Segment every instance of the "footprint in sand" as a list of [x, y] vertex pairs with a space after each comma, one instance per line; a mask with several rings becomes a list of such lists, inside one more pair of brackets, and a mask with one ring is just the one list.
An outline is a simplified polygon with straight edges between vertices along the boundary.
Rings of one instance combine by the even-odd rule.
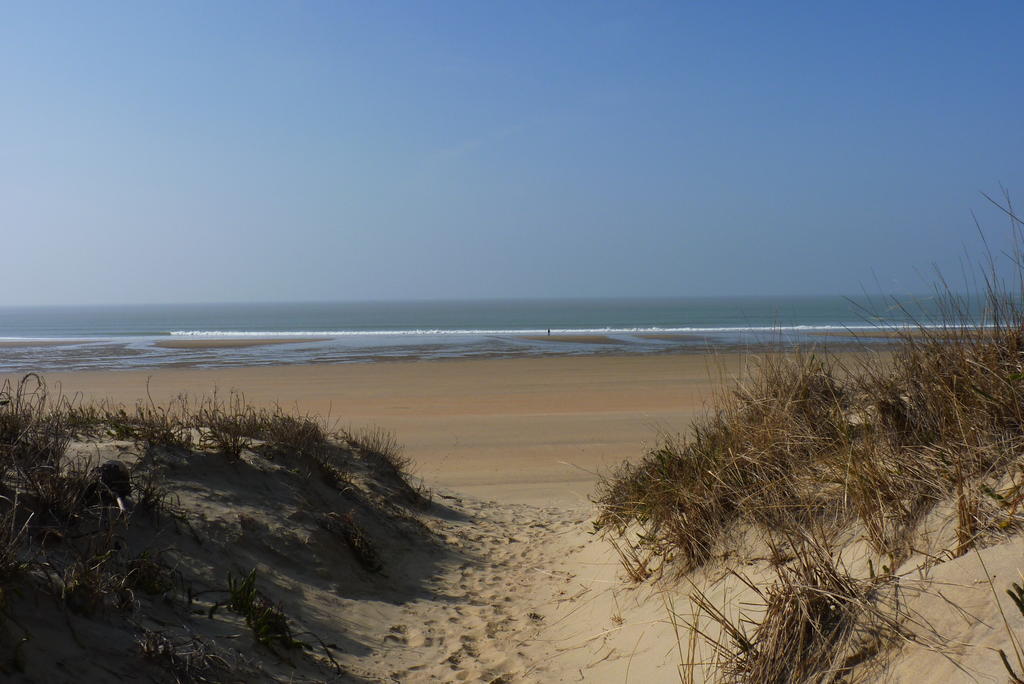
[[404, 624], [390, 626], [388, 634], [384, 635], [384, 643], [406, 645], [408, 644], [408, 640], [406, 636], [407, 629]]
[[[523, 638], [538, 632], [545, 619], [538, 610], [549, 597], [557, 596], [563, 582], [571, 580], [571, 575], [557, 570], [559, 558], [550, 542], [573, 525], [562, 511], [545, 511], [525, 506], [503, 506], [499, 504], [473, 504], [463, 509], [469, 520], [445, 523], [438, 529], [442, 538], [458, 543], [460, 559], [438, 570], [431, 583], [435, 598], [412, 604], [403, 615], [403, 624], [394, 626], [384, 640], [411, 653], [405, 669], [391, 676], [398, 681], [462, 681], [500, 684], [515, 682], [531, 667], [519, 649]], [[529, 597], [530, 607], [523, 607], [523, 600]]]

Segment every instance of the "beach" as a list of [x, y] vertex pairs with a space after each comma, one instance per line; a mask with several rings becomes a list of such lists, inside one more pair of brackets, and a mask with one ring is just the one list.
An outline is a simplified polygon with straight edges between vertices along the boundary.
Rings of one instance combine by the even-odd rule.
[[[410, 459], [414, 482], [421, 482], [434, 504], [416, 513], [418, 534], [378, 525], [370, 512], [360, 514], [386, 567], [379, 580], [344, 563], [313, 570], [337, 552], [301, 527], [308, 516], [295, 502], [278, 465], [249, 454], [233, 467], [197, 454], [188, 470], [175, 465], [180, 457], [168, 456], [175, 500], [201, 535], [227, 536], [237, 542], [194, 548], [188, 562], [221, 568], [260, 569], [263, 589], [283, 605], [289, 617], [327, 643], [343, 644], [335, 653], [340, 669], [363, 681], [459, 681], [552, 682], [585, 672], [590, 678], [657, 677], [674, 668], [670, 633], [662, 629], [646, 638], [653, 604], [621, 582], [621, 565], [612, 547], [593, 536], [591, 495], [600, 476], [624, 461], [640, 457], [661, 432], [684, 432], [723, 378], [740, 372], [746, 360], [740, 355], [599, 356], [219, 368], [178, 368], [149, 371], [66, 372], [46, 374], [49, 389], [81, 403], [167, 404], [183, 393], [194, 397], [240, 393], [249, 405], [323, 417], [328, 425], [357, 433], [375, 424], [393, 432]], [[124, 446], [84, 445], [91, 459]], [[29, 655], [33, 672], [50, 672], [45, 656]], [[290, 555], [307, 559], [294, 568], [274, 549], [288, 546]], [[280, 665], [258, 649], [251, 652], [269, 668]], [[631, 663], [630, 652], [645, 654], [644, 662]], [[58, 630], [46, 639], [62, 643], [65, 636]], [[36, 627], [39, 634], [50, 635], [47, 622]], [[324, 584], [324, 577], [337, 577], [338, 585]], [[79, 666], [93, 667], [90, 655]], [[208, 621], [193, 629], [212, 629]]]
[[[308, 676], [329, 669], [355, 677], [338, 681], [483, 681], [488, 682], [669, 681], [685, 663], [709, 658], [705, 643], [684, 655], [673, 620], [687, 622], [693, 591], [698, 589], [728, 612], [760, 600], [757, 592], [772, 583], [775, 571], [760, 540], [747, 537], [735, 552], [749, 556], [743, 580], [729, 573], [731, 554], [688, 572], [680, 585], [670, 569], [643, 582], [630, 581], [622, 546], [595, 534], [596, 489], [601, 477], [628, 461], [637, 462], [662, 434], [687, 434], [691, 424], [734, 379], [745, 376], [757, 357], [727, 352], [699, 354], [556, 356], [535, 358], [324, 364], [47, 373], [47, 388], [78, 404], [165, 405], [179, 397], [242, 397], [247, 405], [319, 418], [348, 441], [376, 425], [394, 434], [410, 464], [413, 485], [432, 502], [423, 508], [374, 468], [349, 471], [336, 490], [324, 489], [286, 454], [270, 457], [255, 447], [231, 464], [213, 451], [159, 451], [150, 463], [163, 470], [176, 509], [202, 544], [190, 545], [158, 525], [175, 555], [198, 568], [193, 581], [217, 582], [226, 573], [259, 572], [262, 589], [283, 607], [296, 629], [309, 629], [333, 648], [333, 661], [311, 656], [301, 664]], [[942, 598], [967, 606], [988, 625], [997, 619], [989, 585], [976, 583], [969, 557], [934, 569], [936, 577], [950, 579]], [[356, 515], [381, 566], [359, 569], [323, 531], [324, 520], [354, 520]], [[907, 585], [909, 604], [941, 633], [958, 634], [957, 618], [923, 581]], [[934, 656], [925, 640], [892, 666], [897, 680], [911, 671], [947, 674], [953, 663]], [[81, 457], [146, 459], [142, 445], [102, 438], [73, 448]], [[1017, 541], [985, 551], [985, 562], [1002, 584], [1014, 576]], [[869, 553], [862, 539], [850, 537], [843, 548], [844, 561], [864, 574]], [[974, 671], [992, 671], [989, 651], [979, 646], [956, 656]], [[70, 647], [49, 677], [64, 677], [67, 662], [93, 668], [93, 656]], [[282, 674], [286, 663], [239, 642], [243, 654]], [[948, 543], [942, 508], [928, 525], [939, 547]], [[67, 643], [60, 629], [43, 620], [34, 628], [50, 643]], [[29, 654], [33, 672], [49, 672], [44, 651]], [[975, 638], [987, 647], [1004, 646], [998, 630]], [[198, 621], [188, 629], [225, 629], [226, 624]], [[830, 355], [852, 365], [862, 358], [848, 353]], [[1009, 615], [1011, 628], [1024, 627], [1024, 619]], [[134, 673], [130, 659], [120, 674]]]
[[719, 3], [346, 3], [14, 3], [6, 7], [4, 149], [5, 287], [0, 288], [0, 684], [161, 682], [774, 684], [1024, 682], [1024, 240], [1019, 91], [1024, 3], [982, 13], [951, 3], [748, 3], [740, 9]]
[[[291, 571], [271, 587], [290, 613], [324, 640], [350, 644], [336, 654], [344, 669], [368, 681], [562, 681], [583, 672], [597, 681], [629, 675], [656, 679], [675, 668], [669, 630], [648, 631], [660, 608], [621, 581], [622, 568], [612, 546], [593, 536], [591, 497], [600, 476], [627, 460], [635, 460], [664, 433], [684, 433], [723, 380], [743, 372], [745, 355], [720, 353], [395, 362], [48, 373], [48, 387], [77, 402], [168, 403], [183, 393], [194, 397], [240, 393], [247, 404], [324, 417], [329, 426], [357, 432], [373, 424], [393, 432], [435, 504], [419, 515], [434, 539], [379, 536], [375, 539], [392, 578], [358, 589], [325, 590], [317, 580]], [[202, 511], [199, 519], [234, 530], [240, 523], [264, 529], [253, 559], [263, 571], [281, 566], [273, 546], [293, 543], [294, 533], [268, 531], [289, 529], [299, 515], [275, 480], [242, 485], [233, 481], [251, 468], [235, 472], [193, 471], [191, 484], [176, 484], [186, 507]], [[302, 546], [291, 553], [316, 556], [318, 547]], [[301, 598], [284, 588], [302, 583]], [[226, 547], [221, 564], [237, 552]], [[633, 663], [631, 652], [644, 657]]]
[[181, 394], [242, 393], [248, 403], [258, 406], [280, 406], [287, 411], [321, 416], [337, 427], [376, 425], [393, 431], [428, 486], [509, 502], [562, 501], [572, 503], [585, 502], [600, 472], [642, 454], [644, 445], [653, 443], [659, 432], [683, 433], [721, 377], [738, 373], [744, 361], [740, 354], [678, 354], [643, 356], [601, 356], [244, 367], [214, 369], [180, 368], [141, 371], [49, 373], [46, 380], [65, 394], [89, 401], [107, 400], [130, 405], [141, 399], [164, 403]]

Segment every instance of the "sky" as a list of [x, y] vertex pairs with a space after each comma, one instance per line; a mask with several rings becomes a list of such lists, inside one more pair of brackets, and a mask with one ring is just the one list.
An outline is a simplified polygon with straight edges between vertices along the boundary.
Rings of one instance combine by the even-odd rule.
[[0, 305], [463, 298], [835, 294], [925, 292], [936, 268], [952, 280], [984, 255], [975, 217], [997, 256], [1012, 245], [1008, 221], [981, 193], [1024, 198], [1024, 57], [1020, 54], [1024, 2], [540, 2], [144, 1], [4, 2], [0, 24], [0, 228], [3, 232]]

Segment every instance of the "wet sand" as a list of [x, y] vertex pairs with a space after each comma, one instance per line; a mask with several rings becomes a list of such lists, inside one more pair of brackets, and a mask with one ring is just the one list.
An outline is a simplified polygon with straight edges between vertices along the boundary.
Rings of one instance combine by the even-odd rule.
[[636, 335], [637, 338], [651, 340], [679, 342], [701, 342], [709, 340], [709, 337], [691, 334], [669, 334], [640, 334]]
[[152, 346], [161, 348], [174, 349], [216, 349], [245, 348], [261, 346], [291, 344], [326, 341], [333, 338], [327, 337], [300, 337], [296, 338], [258, 338], [236, 339], [185, 339], [163, 340], [155, 342]]
[[91, 340], [4, 340], [0, 342], [0, 348], [21, 348], [44, 347], [65, 346], [89, 343]]
[[620, 344], [624, 343], [604, 335], [538, 335], [536, 336], [524, 336], [520, 339], [535, 341], [544, 341], [568, 343], [601, 344]]

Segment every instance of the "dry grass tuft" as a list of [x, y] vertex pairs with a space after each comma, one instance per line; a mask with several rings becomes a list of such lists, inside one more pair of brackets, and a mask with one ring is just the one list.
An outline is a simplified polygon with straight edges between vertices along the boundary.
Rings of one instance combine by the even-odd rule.
[[[756, 623], [744, 617], [737, 621], [730, 620], [700, 591], [691, 596], [698, 614], [706, 615], [719, 629], [720, 637], [708, 637], [722, 666], [719, 678], [726, 682], [763, 682], [768, 683], [853, 681], [855, 672], [865, 675], [856, 668], [902, 639], [911, 638], [901, 625], [899, 603], [895, 599], [895, 580], [891, 575], [864, 580], [853, 579], [827, 551], [812, 540], [803, 539], [792, 543], [788, 549], [795, 557], [791, 563], [776, 566], [776, 582], [765, 591], [751, 585], [763, 601], [763, 614]], [[705, 636], [709, 633], [707, 626], [690, 625]]]
[[733, 642], [736, 649], [727, 659], [726, 678], [734, 681], [751, 682], [817, 682], [848, 681], [857, 666], [869, 658], [883, 651], [904, 636], [894, 604], [879, 601], [892, 587], [892, 576], [867, 580], [854, 580], [834, 559], [812, 541], [805, 541], [796, 546], [796, 558], [793, 563], [777, 566], [777, 582], [764, 594], [765, 612], [749, 640]]
[[378, 551], [364, 530], [356, 521], [351, 511], [344, 514], [328, 513], [317, 517], [316, 522], [323, 529], [344, 541], [357, 561], [365, 570], [375, 573], [382, 572], [383, 564]]
[[[176, 681], [249, 681], [270, 676], [234, 651], [220, 651], [194, 633], [193, 600], [213, 590], [192, 591], [195, 583], [210, 585], [183, 556], [183, 549], [208, 543], [202, 518], [192, 518], [180, 502], [191, 490], [175, 491], [171, 482], [188, 481], [191, 474], [225, 468], [211, 459], [222, 458], [243, 478], [276, 477], [313, 514], [308, 521], [338, 536], [363, 568], [378, 573], [383, 564], [368, 528], [356, 523], [355, 510], [364, 521], [422, 532], [426, 528], [406, 525], [410, 516], [399, 507], [421, 496], [407, 481], [410, 462], [392, 434], [377, 428], [353, 434], [333, 434], [319, 418], [253, 407], [238, 393], [195, 399], [182, 396], [162, 407], [147, 399], [130, 409], [104, 403], [83, 405], [48, 391], [44, 378], [31, 373], [19, 381], [0, 384], [0, 609], [5, 627], [16, 626], [26, 633], [0, 669], [33, 670], [40, 658], [27, 630], [20, 626], [18, 611], [41, 605], [78, 646], [86, 648], [74, 632], [73, 621], [102, 621], [108, 628], [128, 630], [145, 661]], [[317, 641], [336, 674], [342, 672], [326, 644], [309, 631], [296, 634], [281, 607], [257, 589], [255, 571], [241, 578], [229, 577], [228, 600], [224, 605], [243, 617], [258, 643], [272, 650], [283, 663], [294, 666], [289, 653], [309, 653], [313, 649], [299, 638]], [[140, 631], [139, 614], [158, 606], [166, 632]], [[171, 547], [155, 550], [155, 539], [174, 539]], [[176, 612], [180, 625], [163, 622], [167, 611]], [[259, 534], [272, 535], [264, 525]]]
[[[897, 619], [878, 609], [879, 577], [860, 580], [849, 576], [823, 551], [842, 535], [862, 534], [885, 569], [884, 577], [914, 552], [921, 522], [941, 505], [949, 505], [954, 535], [941, 557], [959, 557], [992, 537], [1020, 531], [1024, 460], [1024, 258], [1013, 256], [1018, 282], [1007, 288], [990, 262], [982, 298], [957, 296], [942, 281], [937, 289], [940, 317], [901, 331], [894, 346], [884, 354], [866, 352], [854, 363], [806, 352], [769, 355], [755, 361], [752, 371], [719, 397], [687, 436], [666, 436], [636, 464], [625, 464], [599, 484], [597, 527], [615, 542], [626, 571], [634, 580], [651, 572], [651, 563], [683, 573], [727, 554], [730, 535], [735, 530], [756, 531], [774, 547], [779, 579], [763, 597], [766, 612], [750, 637], [697, 593], [698, 610], [720, 624], [728, 642], [715, 641], [726, 680], [767, 682], [846, 680], [856, 664], [872, 656], [862, 645], [864, 629], [883, 645], [900, 633]], [[1006, 205], [1019, 239], [1023, 224]]]
[[708, 559], [731, 525], [740, 521], [772, 531], [818, 529], [825, 520], [839, 528], [860, 521], [877, 553], [898, 559], [907, 556], [919, 521], [940, 503], [953, 497], [957, 500], [959, 545], [952, 553], [964, 554], [979, 534], [979, 483], [995, 481], [1022, 468], [1019, 454], [1024, 450], [1024, 373], [1017, 350], [1024, 330], [1023, 317], [1004, 327], [946, 329], [940, 339], [909, 335], [888, 359], [870, 356], [857, 368], [842, 367], [837, 360], [807, 354], [767, 357], [729, 394], [720, 397], [711, 413], [694, 425], [692, 438], [667, 437], [636, 465], [627, 464], [601, 483], [598, 493], [599, 525], [618, 534], [636, 524], [657, 553], [684, 561], [684, 569], [700, 565]]
[[376, 425], [361, 430], [353, 431], [346, 431], [343, 435], [348, 444], [372, 459], [379, 468], [390, 474], [399, 474], [407, 472], [412, 461], [403, 453], [403, 448], [393, 433]]
[[418, 508], [425, 508], [431, 504], [431, 493], [421, 485], [413, 484], [411, 474], [412, 460], [403, 453], [403, 448], [393, 433], [379, 426], [373, 426], [356, 431], [346, 431], [342, 433], [343, 440], [372, 464], [378, 475], [397, 484], [407, 503]]

